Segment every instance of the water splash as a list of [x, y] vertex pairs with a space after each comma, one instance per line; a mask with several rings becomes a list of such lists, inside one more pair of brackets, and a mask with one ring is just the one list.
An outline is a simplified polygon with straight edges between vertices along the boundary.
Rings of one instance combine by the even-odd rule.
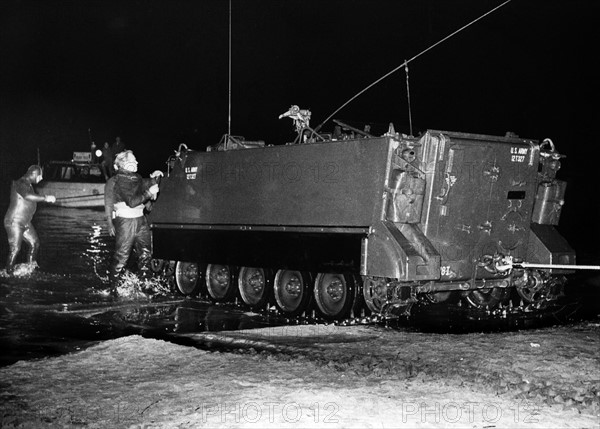
[[133, 299], [150, 299], [161, 296], [169, 296], [173, 294], [166, 278], [161, 277], [143, 278], [131, 272], [126, 270], [117, 286], [117, 293], [120, 298]]
[[0, 277], [8, 278], [9, 277], [26, 278], [30, 278], [39, 266], [36, 261], [32, 263], [26, 263], [16, 264], [12, 274], [10, 274], [4, 269], [0, 271]]

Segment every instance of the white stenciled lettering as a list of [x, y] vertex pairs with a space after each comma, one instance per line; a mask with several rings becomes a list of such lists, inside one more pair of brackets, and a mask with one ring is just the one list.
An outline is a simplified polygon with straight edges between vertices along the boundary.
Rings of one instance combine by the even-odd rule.
[[526, 157], [529, 149], [525, 147], [512, 147], [510, 148], [511, 158], [511, 162], [518, 162], [520, 163], [525, 162]]

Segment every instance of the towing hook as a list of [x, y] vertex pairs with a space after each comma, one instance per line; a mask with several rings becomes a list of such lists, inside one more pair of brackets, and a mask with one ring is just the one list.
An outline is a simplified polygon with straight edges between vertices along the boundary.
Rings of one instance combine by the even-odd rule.
[[512, 256], [508, 256], [500, 255], [500, 256], [495, 262], [495, 269], [499, 272], [503, 273], [512, 270], [513, 266], [513, 258]]

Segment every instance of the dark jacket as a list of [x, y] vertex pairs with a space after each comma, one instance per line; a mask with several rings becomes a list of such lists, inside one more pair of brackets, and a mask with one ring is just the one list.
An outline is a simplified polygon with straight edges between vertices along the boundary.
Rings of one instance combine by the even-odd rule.
[[[145, 203], [150, 199], [152, 195], [148, 189], [155, 183], [154, 179], [144, 179], [138, 174], [125, 171], [118, 171], [114, 178], [114, 186], [112, 194], [112, 205], [116, 204], [120, 202], [125, 202], [129, 207], [133, 208]], [[105, 204], [107, 197], [110, 201], [110, 196], [105, 197]]]

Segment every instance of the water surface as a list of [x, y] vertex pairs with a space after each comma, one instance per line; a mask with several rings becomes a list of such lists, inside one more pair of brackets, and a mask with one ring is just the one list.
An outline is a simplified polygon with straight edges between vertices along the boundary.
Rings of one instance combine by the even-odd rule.
[[[99, 341], [135, 333], [155, 337], [163, 337], [171, 333], [222, 330], [267, 326], [276, 322], [267, 317], [247, 312], [240, 308], [212, 305], [207, 302], [186, 299], [174, 293], [131, 299], [124, 297], [111, 297], [105, 294], [107, 273], [114, 245], [114, 239], [108, 235], [102, 210], [63, 208], [39, 204], [33, 223], [40, 238], [41, 246], [38, 258], [39, 267], [33, 274], [22, 277], [9, 277], [0, 274], [0, 366], [9, 364], [21, 359], [39, 358], [76, 350]], [[129, 267], [135, 270], [135, 264], [130, 262]], [[4, 269], [5, 253], [1, 262]]]

